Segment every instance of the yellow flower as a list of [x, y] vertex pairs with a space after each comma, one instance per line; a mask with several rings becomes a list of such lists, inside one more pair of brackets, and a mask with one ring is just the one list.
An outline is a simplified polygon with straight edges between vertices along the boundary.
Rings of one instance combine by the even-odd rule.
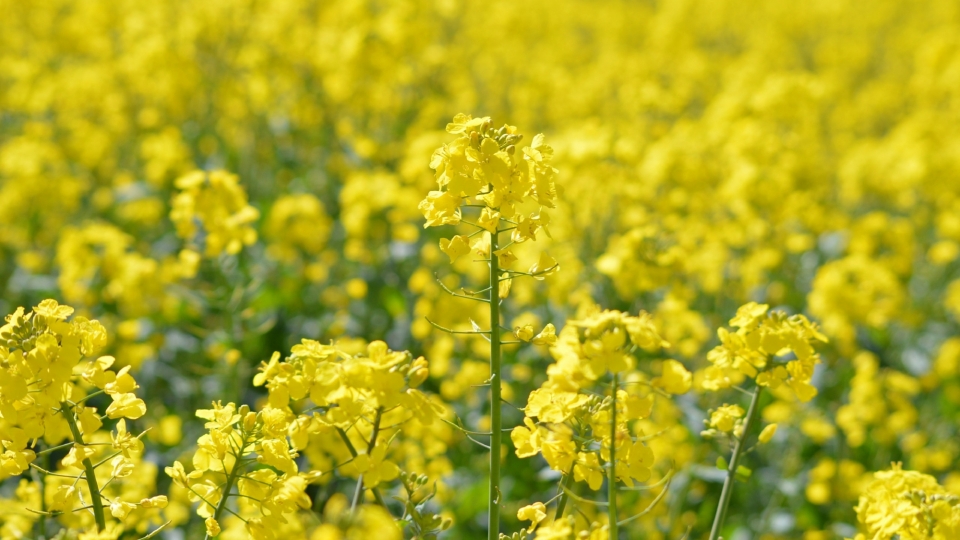
[[517, 261], [517, 258], [510, 249], [504, 248], [494, 252], [498, 259], [498, 264], [500, 268], [504, 269], [508, 268]]
[[204, 522], [207, 534], [212, 537], [216, 537], [220, 534], [221, 530], [219, 523], [212, 517], [208, 517]]
[[586, 481], [589, 486], [592, 490], [599, 490], [602, 485], [604, 477], [603, 472], [596, 453], [591, 452], [587, 453], [581, 452], [577, 456], [577, 460], [574, 466], [574, 479], [577, 481]]
[[530, 532], [534, 531], [539, 523], [543, 521], [546, 517], [546, 506], [541, 502], [536, 502], [536, 503], [522, 507], [517, 514], [517, 519], [523, 521], [531, 521], [530, 526], [526, 529]]
[[96, 413], [98, 409], [91, 407], [83, 407], [79, 414], [77, 416], [79, 426], [83, 435], [88, 435], [94, 433], [102, 426], [102, 422]]
[[122, 418], [137, 419], [143, 416], [146, 412], [146, 406], [144, 402], [131, 393], [113, 394], [113, 401], [106, 411], [108, 418], [113, 419]]
[[73, 467], [79, 469], [83, 468], [82, 461], [95, 455], [96, 451], [94, 447], [74, 444], [68, 454], [63, 459], [61, 463], [63, 467]]
[[514, 333], [516, 337], [522, 341], [527, 342], [531, 340], [534, 336], [532, 324], [524, 324], [526, 325], [519, 326], [514, 329]]
[[387, 482], [396, 479], [399, 475], [399, 467], [394, 463], [385, 459], [387, 449], [386, 445], [377, 445], [370, 454], [360, 454], [354, 460], [354, 464], [359, 473], [363, 474], [365, 486], [375, 487], [382, 482]]
[[152, 508], [156, 508], [161, 509], [166, 508], [168, 504], [168, 500], [167, 496], [161, 495], [150, 497], [151, 498], [145, 498], [140, 501], [140, 506], [147, 509]]
[[461, 217], [460, 205], [461, 203], [461, 198], [449, 192], [431, 191], [426, 198], [420, 203], [419, 208], [426, 219], [425, 228], [433, 226], [446, 225], [455, 225], [460, 223]]
[[557, 339], [555, 326], [551, 323], [547, 323], [540, 333], [533, 337], [532, 342], [537, 345], [551, 346], [557, 343]]
[[675, 360], [666, 360], [662, 362], [662, 373], [661, 377], [654, 379], [653, 384], [672, 394], [683, 394], [690, 390], [692, 383], [692, 374], [679, 362]]
[[500, 221], [500, 214], [499, 212], [488, 207], [485, 207], [481, 212], [480, 216], [477, 221], [477, 224], [492, 234], [496, 232]]
[[40, 302], [40, 304], [34, 308], [34, 312], [38, 315], [43, 316], [56, 321], [64, 320], [71, 315], [75, 311], [71, 306], [61, 305], [55, 300], [51, 299], [47, 299]]
[[259, 461], [266, 464], [274, 467], [287, 474], [296, 474], [298, 470], [297, 463], [291, 458], [289, 447], [285, 440], [277, 439], [269, 439], [261, 442], [261, 448]]
[[541, 450], [540, 435], [539, 430], [535, 423], [529, 418], [524, 418], [524, 422], [525, 426], [515, 426], [511, 433], [511, 439], [516, 449], [516, 453], [518, 457], [523, 458], [530, 457], [537, 454]]
[[733, 431], [738, 420], [744, 416], [744, 411], [739, 405], [724, 405], [714, 410], [711, 414], [709, 422], [710, 427], [726, 433]]
[[541, 280], [548, 276], [553, 274], [559, 270], [559, 265], [556, 260], [551, 257], [544, 252], [541, 252], [539, 260], [529, 269], [529, 273], [536, 279]]
[[136, 504], [116, 500], [110, 504], [110, 511], [112, 516], [118, 519], [125, 519], [129, 514], [132, 511], [138, 506]]
[[442, 252], [449, 256], [451, 264], [454, 262], [460, 257], [470, 252], [469, 240], [466, 236], [458, 235], [450, 239], [441, 239], [439, 245]]

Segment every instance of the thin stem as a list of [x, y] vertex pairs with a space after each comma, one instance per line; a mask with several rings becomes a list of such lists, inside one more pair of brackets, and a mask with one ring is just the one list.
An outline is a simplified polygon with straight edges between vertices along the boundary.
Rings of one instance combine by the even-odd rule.
[[624, 525], [649, 513], [662, 499], [668, 491], [672, 477], [673, 472], [672, 471], [665, 476], [666, 484], [660, 492], [648, 506], [646, 509], [635, 515], [625, 519], [619, 522], [619, 525]]
[[741, 435], [736, 441], [727, 471], [727, 476], [724, 482], [709, 540], [717, 540], [724, 522], [732, 495], [736, 473], [741, 458], [744, 453], [745, 442], [759, 409], [758, 404], [762, 388], [758, 385], [753, 391], [751, 400]]
[[617, 405], [617, 395], [619, 378], [617, 372], [614, 371], [611, 388], [612, 400], [611, 404], [610, 427], [610, 443], [608, 469], [608, 504], [609, 538], [613, 540], [619, 539], [619, 526], [617, 514], [617, 494], [616, 471]]
[[[100, 495], [100, 490], [98, 486], [93, 465], [89, 458], [82, 459], [86, 480], [90, 493], [93, 512], [98, 532], [103, 532], [106, 527], [103, 505]], [[63, 416], [67, 422], [73, 437], [76, 444], [80, 445], [84, 445], [82, 435], [77, 424], [73, 409], [65, 402], [60, 403]]]
[[81, 475], [73, 476], [56, 473], [50, 471], [40, 467], [34, 463], [30, 463], [29, 466], [39, 471], [47, 476], [66, 478], [72, 480], [78, 480], [83, 477]]
[[484, 331], [457, 331], [446, 328], [436, 323], [425, 317], [425, 318], [429, 324], [442, 331], [451, 334], [462, 334], [483, 335], [490, 334], [490, 332]]
[[[36, 452], [36, 456], [41, 456], [73, 445], [75, 443], [71, 441], [71, 442], [64, 443], [56, 446], [50, 447], [38, 452]], [[108, 443], [103, 443], [106, 444]]]
[[[347, 447], [353, 458], [357, 458], [358, 453], [345, 430], [339, 427], [336, 427], [337, 432]], [[389, 512], [388, 508], [385, 501], [380, 493], [378, 488], [372, 488], [372, 489], [376, 502]]]
[[559, 487], [561, 494], [560, 499], [558, 503], [555, 515], [555, 520], [561, 519], [568, 499], [567, 490], [572, 479], [573, 475], [574, 465], [571, 465], [570, 469], [567, 474], [562, 477]]
[[213, 517], [214, 520], [219, 522], [220, 516], [226, 507], [229, 496], [234, 484], [241, 473], [240, 458], [246, 445], [246, 436], [243, 434], [240, 446], [240, 450], [238, 453], [237, 460], [227, 478], [225, 487], [220, 500], [215, 510]]
[[98, 390], [98, 391], [91, 393], [87, 395], [83, 398], [74, 403], [74, 406], [78, 406], [82, 404], [89, 399], [105, 393], [105, 391], [103, 390]]
[[[370, 455], [374, 448], [379, 434], [383, 408], [377, 408], [375, 418], [373, 422], [373, 431], [367, 449], [367, 454]], [[355, 511], [358, 505], [364, 489], [364, 481], [363, 476], [361, 473], [358, 478], [357, 486], [353, 498], [351, 506], [351, 511]]]
[[[488, 501], [489, 505], [488, 524], [488, 540], [499, 540], [500, 532], [499, 528], [501, 495], [500, 488], [500, 468], [502, 440], [501, 367], [500, 310], [499, 287], [499, 265], [497, 257], [491, 256], [489, 263], [490, 346], [491, 397], [490, 402], [491, 411], [490, 468]], [[490, 254], [498, 250], [499, 231], [490, 235]]]
[[[43, 514], [47, 513], [45, 497], [45, 480], [43, 476], [37, 472], [36, 468], [31, 468], [31, 474], [35, 483], [36, 483], [39, 488], [40, 498], [40, 508], [41, 516], [38, 520], [38, 526], [40, 537], [45, 539], [47, 537], [46, 526], [46, 518]], [[46, 464], [47, 459], [45, 455], [45, 460], [44, 464]]]
[[435, 277], [437, 282], [445, 292], [454, 297], [477, 301], [485, 303], [489, 301], [488, 299], [456, 293], [449, 289], [442, 281], [439, 277]]
[[359, 474], [357, 484], [353, 496], [351, 504], [351, 512], [355, 512], [362, 494], [364, 485], [363, 474]]

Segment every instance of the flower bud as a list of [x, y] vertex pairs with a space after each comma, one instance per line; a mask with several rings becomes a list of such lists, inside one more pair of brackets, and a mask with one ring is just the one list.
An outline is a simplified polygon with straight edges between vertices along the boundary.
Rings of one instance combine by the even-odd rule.
[[244, 417], [243, 421], [244, 429], [247, 431], [251, 431], [254, 429], [257, 419], [256, 413], [248, 412]]

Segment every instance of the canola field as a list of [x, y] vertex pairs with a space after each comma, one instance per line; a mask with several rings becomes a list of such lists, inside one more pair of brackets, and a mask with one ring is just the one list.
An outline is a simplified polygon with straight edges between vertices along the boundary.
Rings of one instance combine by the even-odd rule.
[[0, 0], [0, 314], [0, 540], [249, 540], [536, 540], [957, 540], [960, 528], [960, 2], [813, 0], [798, 3], [773, 0], [202, 0]]

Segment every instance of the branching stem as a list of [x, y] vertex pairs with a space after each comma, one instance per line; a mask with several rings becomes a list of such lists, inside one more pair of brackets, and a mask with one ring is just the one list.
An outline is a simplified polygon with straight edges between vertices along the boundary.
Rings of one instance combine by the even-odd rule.
[[221, 516], [226, 507], [230, 493], [234, 485], [241, 473], [242, 467], [240, 463], [247, 442], [245, 434], [241, 441], [239, 450], [233, 468], [227, 477], [225, 486], [223, 490], [221, 498], [216, 507], [213, 517], [214, 520], [219, 522]]
[[[373, 428], [372, 434], [367, 449], [367, 455], [371, 454], [376, 444], [380, 429], [383, 410], [382, 408], [377, 408], [375, 418], [372, 424]], [[361, 473], [358, 477], [358, 481], [351, 506], [351, 511], [354, 511], [358, 505], [364, 489], [364, 481], [363, 476]]]
[[[336, 427], [337, 432], [347, 447], [353, 458], [357, 458], [358, 453], [345, 430], [339, 427]], [[380, 493], [378, 488], [371, 488], [376, 502], [389, 512], [388, 508], [385, 501]]]

